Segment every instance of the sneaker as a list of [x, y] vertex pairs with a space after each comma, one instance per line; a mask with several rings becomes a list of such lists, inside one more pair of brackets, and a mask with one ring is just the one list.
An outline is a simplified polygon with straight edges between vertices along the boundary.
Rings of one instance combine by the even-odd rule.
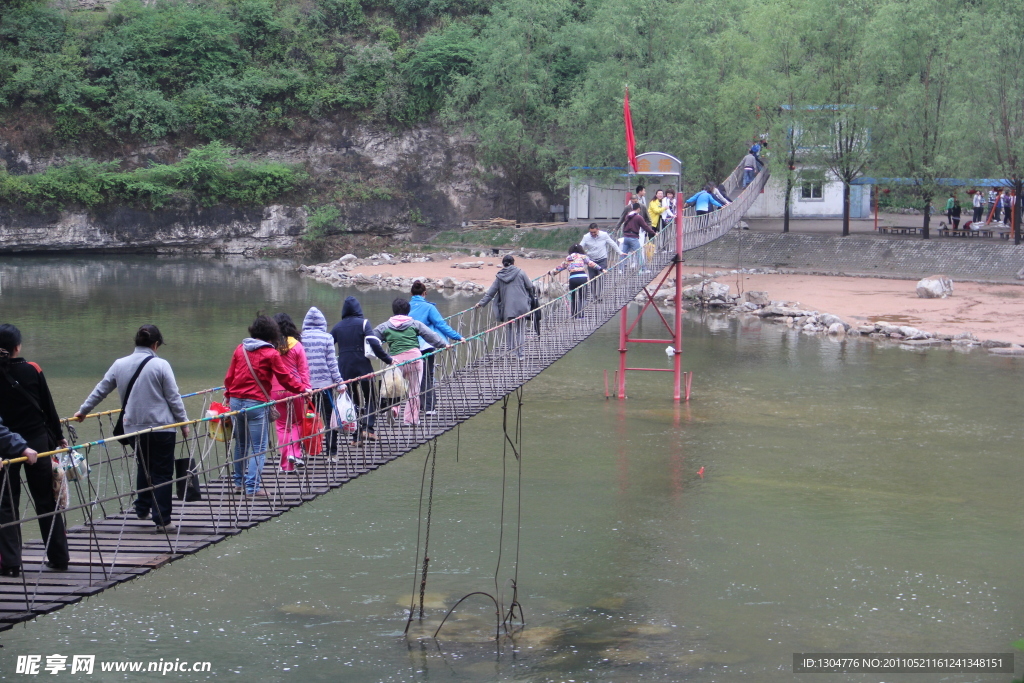
[[439, 413], [438, 412], [437, 410], [429, 410], [424, 412], [424, 414], [428, 416], [435, 416]]
[[140, 511], [136, 510], [136, 515], [139, 520], [144, 520], [149, 519], [150, 515], [150, 511]]
[[57, 564], [49, 560], [45, 560], [44, 565], [48, 568], [57, 571], [65, 571], [69, 568], [67, 563], [61, 564]]
[[165, 525], [156, 525], [154, 534], [155, 533], [159, 534], [164, 533], [170, 533], [175, 532], [176, 528], [173, 524], [169, 524]]
[[298, 457], [292, 457], [290, 459], [293, 465], [298, 468], [305, 467], [306, 465], [304, 458]]
[[20, 567], [2, 567], [0, 570], [0, 576], [4, 577], [17, 578], [20, 576]]

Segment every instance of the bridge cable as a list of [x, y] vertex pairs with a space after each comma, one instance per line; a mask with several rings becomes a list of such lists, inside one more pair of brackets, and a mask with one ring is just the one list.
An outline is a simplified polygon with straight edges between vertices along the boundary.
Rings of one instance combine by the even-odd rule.
[[420, 584], [420, 603], [419, 618], [423, 618], [424, 599], [427, 569], [429, 561], [429, 528], [432, 509], [432, 502], [435, 473], [437, 440], [434, 438], [428, 449], [421, 477], [421, 486], [418, 513], [417, 540], [413, 576], [413, 586], [409, 614], [404, 633], [407, 634], [415, 613], [416, 591], [416, 581], [420, 566], [420, 543], [423, 517], [422, 513], [427, 467], [428, 463], [432, 463], [428, 505], [427, 529], [422, 568], [422, 576]]

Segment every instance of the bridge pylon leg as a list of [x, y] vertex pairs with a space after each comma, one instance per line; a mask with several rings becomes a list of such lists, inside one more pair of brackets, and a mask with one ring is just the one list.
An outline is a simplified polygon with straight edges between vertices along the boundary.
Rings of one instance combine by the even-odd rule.
[[[631, 324], [629, 320], [629, 303], [621, 309], [619, 341], [619, 367], [616, 392], [617, 398], [626, 399], [626, 371], [673, 372], [673, 401], [689, 400], [693, 373], [682, 371], [682, 327], [683, 237], [682, 210], [676, 215], [676, 251], [672, 263], [665, 271], [661, 279], [655, 287], [645, 286], [643, 292], [646, 296], [645, 300]], [[654, 309], [672, 338], [666, 339], [657, 339], [635, 338], [631, 336], [634, 330], [648, 308], [654, 305], [654, 295], [673, 274], [675, 278], [675, 292], [673, 303], [675, 317], [672, 326], [655, 305]], [[629, 343], [649, 343], [670, 345], [674, 349], [672, 369], [658, 368], [629, 367], [627, 360]]]

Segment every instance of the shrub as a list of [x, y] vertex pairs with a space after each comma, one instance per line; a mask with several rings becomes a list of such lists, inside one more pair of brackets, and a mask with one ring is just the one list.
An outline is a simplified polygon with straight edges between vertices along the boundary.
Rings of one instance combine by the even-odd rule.
[[312, 210], [308, 207], [304, 207], [308, 213], [306, 230], [302, 237], [304, 240], [313, 241], [321, 239], [327, 235], [336, 231], [340, 226], [339, 220], [341, 216], [341, 212], [336, 206], [328, 205], [324, 205]]
[[148, 208], [160, 208], [175, 196], [209, 206], [223, 202], [251, 205], [265, 205], [304, 185], [309, 178], [301, 168], [276, 162], [233, 161], [233, 149], [219, 143], [212, 143], [204, 147], [194, 148], [179, 164], [157, 165], [131, 171], [119, 171], [117, 162], [100, 162], [89, 160], [74, 160], [62, 166], [49, 168], [44, 173], [14, 176], [0, 170], [0, 202], [22, 206], [30, 210], [49, 210], [74, 207], [94, 208], [99, 206], [127, 203]]

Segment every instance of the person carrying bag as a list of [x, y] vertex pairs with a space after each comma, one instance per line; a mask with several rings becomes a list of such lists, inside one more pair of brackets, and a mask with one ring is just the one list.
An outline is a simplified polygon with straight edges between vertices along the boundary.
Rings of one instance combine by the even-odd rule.
[[[175, 476], [175, 429], [166, 425], [187, 422], [188, 418], [170, 364], [156, 354], [165, 341], [156, 325], [144, 324], [138, 330], [134, 338], [135, 348], [131, 355], [117, 359], [73, 417], [79, 422], [116, 388], [121, 393], [122, 409], [119, 421], [121, 434], [143, 431], [133, 441], [137, 462], [136, 489], [140, 492], [134, 504], [136, 516], [140, 519], [152, 518], [158, 534], [172, 532], [172, 480]], [[187, 439], [190, 431], [188, 425], [181, 425], [182, 438]]]

